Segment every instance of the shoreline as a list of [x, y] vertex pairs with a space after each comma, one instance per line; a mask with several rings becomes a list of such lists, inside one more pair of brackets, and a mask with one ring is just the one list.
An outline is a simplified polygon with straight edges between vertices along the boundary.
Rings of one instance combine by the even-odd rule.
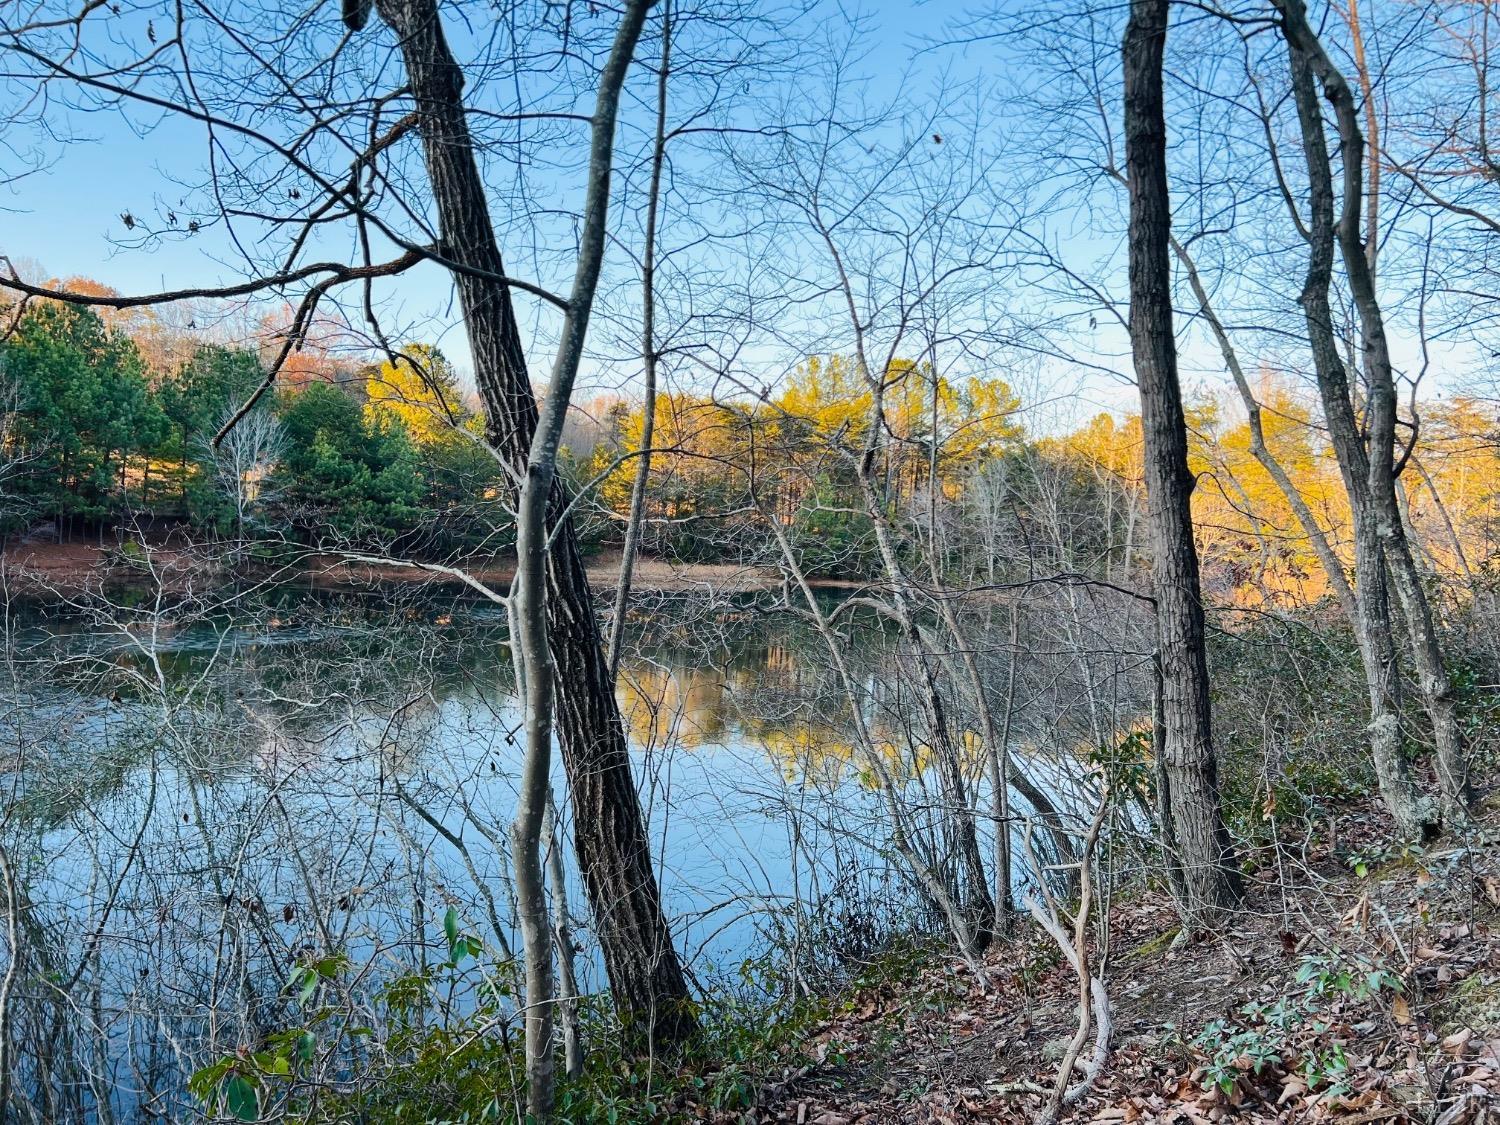
[[[231, 572], [190, 548], [156, 544], [148, 546], [150, 567], [124, 560], [118, 547], [76, 542], [22, 542], [8, 544], [0, 555], [0, 583], [9, 595], [73, 597], [114, 587], [156, 585], [177, 594], [242, 577], [271, 579], [278, 584], [300, 584], [322, 591], [356, 591], [374, 586], [461, 587], [468, 585], [462, 574], [503, 595], [515, 574], [514, 560], [504, 559], [473, 567], [451, 567], [446, 564], [415, 562], [410, 565], [350, 559], [332, 553], [311, 551], [278, 567], [260, 565]], [[679, 563], [643, 556], [636, 560], [632, 588], [637, 593], [750, 593], [778, 588], [781, 575], [772, 569], [731, 564]], [[589, 585], [595, 591], [613, 591], [617, 583], [621, 556], [617, 549], [584, 558]]]

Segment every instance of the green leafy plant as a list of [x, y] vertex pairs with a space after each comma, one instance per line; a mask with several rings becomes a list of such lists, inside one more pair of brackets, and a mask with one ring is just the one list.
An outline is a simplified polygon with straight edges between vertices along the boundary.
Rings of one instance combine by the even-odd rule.
[[1322, 998], [1345, 997], [1361, 1002], [1384, 992], [1399, 992], [1402, 986], [1400, 978], [1388, 969], [1361, 955], [1344, 957], [1328, 952], [1316, 952], [1305, 955], [1296, 972], [1295, 981], [1307, 987], [1310, 997]]
[[1311, 1088], [1321, 1088], [1335, 1095], [1349, 1092], [1350, 1066], [1343, 1043], [1330, 1035], [1333, 1024], [1322, 1016], [1327, 1007], [1341, 1003], [1361, 1003], [1403, 989], [1399, 975], [1361, 955], [1345, 955], [1319, 950], [1304, 956], [1293, 977], [1295, 989], [1271, 1002], [1249, 1002], [1240, 1009], [1235, 1020], [1218, 1019], [1209, 1023], [1191, 1043], [1205, 1058], [1202, 1081], [1205, 1089], [1217, 1089], [1226, 1095], [1232, 1092], [1244, 1073], [1260, 1074], [1297, 1068]]

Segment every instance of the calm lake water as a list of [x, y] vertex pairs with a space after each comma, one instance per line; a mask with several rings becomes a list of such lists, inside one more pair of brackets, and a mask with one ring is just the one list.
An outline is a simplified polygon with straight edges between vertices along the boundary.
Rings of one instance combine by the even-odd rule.
[[[284, 1021], [283, 981], [298, 958], [337, 952], [350, 957], [349, 995], [372, 995], [380, 981], [441, 958], [443, 916], [452, 907], [495, 964], [513, 947], [504, 833], [512, 815], [519, 721], [503, 617], [490, 606], [427, 594], [319, 597], [283, 592], [267, 601], [163, 612], [150, 603], [79, 615], [13, 614], [4, 683], [7, 794], [3, 834], [19, 968], [9, 1018], [26, 1081], [43, 1120], [92, 1119], [101, 1103], [129, 1116], [178, 1111], [182, 1075]], [[618, 686], [669, 915], [697, 979], [755, 985], [759, 957], [809, 972], [877, 946], [888, 932], [923, 921], [910, 887], [891, 864], [876, 795], [853, 761], [840, 700], [816, 639], [792, 619], [759, 613], [752, 600], [728, 603], [667, 597], [635, 624]], [[869, 720], [897, 756], [907, 686], [881, 675], [885, 641], [873, 631], [857, 646]], [[584, 990], [605, 988], [585, 926], [579, 933]], [[555, 778], [564, 833], [570, 822], [561, 770]], [[587, 914], [575, 875], [568, 876], [574, 913]], [[924, 779], [914, 770], [911, 796], [922, 799]]]

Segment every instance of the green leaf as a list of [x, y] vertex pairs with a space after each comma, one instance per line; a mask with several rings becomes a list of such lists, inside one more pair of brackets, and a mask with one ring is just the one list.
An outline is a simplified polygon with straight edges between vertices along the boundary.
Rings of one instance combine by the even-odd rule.
[[310, 969], [300, 968], [298, 975], [297, 1001], [299, 1005], [305, 1006], [315, 993], [319, 980], [318, 975]]
[[224, 1058], [196, 1072], [189, 1078], [188, 1085], [189, 1089], [200, 1101], [209, 1102], [215, 1089], [219, 1087], [225, 1075], [233, 1065], [233, 1058]]
[[304, 1031], [297, 1037], [296, 1046], [298, 1056], [303, 1062], [311, 1061], [315, 1054], [317, 1043], [317, 1036], [311, 1031]]
[[449, 907], [445, 912], [443, 924], [448, 946], [451, 950], [456, 943], [459, 935], [458, 926], [458, 915], [455, 908]]
[[314, 968], [318, 975], [326, 979], [333, 979], [346, 961], [342, 954], [335, 954], [324, 958], [314, 963]]
[[224, 1085], [224, 1104], [227, 1111], [241, 1121], [253, 1122], [259, 1119], [258, 1093], [251, 1081], [242, 1075], [234, 1074], [227, 1078]]

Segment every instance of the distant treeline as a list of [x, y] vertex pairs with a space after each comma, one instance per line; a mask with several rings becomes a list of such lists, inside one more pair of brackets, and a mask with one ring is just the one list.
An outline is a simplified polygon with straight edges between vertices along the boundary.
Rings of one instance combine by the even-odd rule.
[[[215, 447], [213, 439], [266, 379], [265, 354], [179, 330], [165, 347], [160, 329], [81, 306], [43, 300], [30, 305], [0, 349], [4, 457], [0, 459], [0, 526], [6, 534], [47, 529], [62, 537], [93, 534], [140, 516], [179, 522], [197, 535], [388, 550], [425, 557], [506, 550], [512, 540], [505, 482], [484, 441], [482, 411], [437, 347], [404, 345], [396, 362], [347, 361], [309, 348]], [[1021, 426], [1022, 401], [1002, 379], [947, 379], [920, 362], [896, 361], [887, 374], [879, 466], [905, 558], [937, 554], [949, 576], [992, 582], [1057, 568], [1124, 578], [1146, 557], [1139, 417], [1100, 414], [1072, 432], [1034, 436]], [[769, 523], [781, 526], [814, 576], [856, 578], [879, 573], [878, 544], [868, 516], [854, 500], [856, 464], [868, 443], [869, 389], [843, 356], [809, 358], [774, 394], [727, 399], [686, 392], [659, 394], [655, 405], [642, 544], [649, 553], [686, 562], [775, 563]], [[1204, 398], [1189, 404], [1190, 458], [1199, 481], [1193, 504], [1206, 581], [1222, 595], [1245, 601], [1311, 602], [1328, 592], [1323, 570], [1281, 491], [1255, 456], [1248, 427], [1230, 403]], [[1406, 507], [1434, 571], [1463, 576], [1473, 560], [1494, 558], [1500, 526], [1500, 468], [1492, 412], [1468, 399], [1424, 405], [1424, 443], [1404, 481]], [[625, 399], [603, 399], [576, 414], [562, 464], [570, 486], [589, 491], [576, 508], [588, 547], [619, 541], [645, 442], [645, 409]], [[1266, 406], [1264, 437], [1342, 556], [1352, 553], [1347, 499], [1315, 411], [1289, 380], [1265, 374], [1258, 394]]]
[[[169, 351], [171, 362], [148, 363], [135, 339], [89, 307], [48, 301], [33, 303], [0, 348], [0, 384], [5, 396], [0, 518], [9, 535], [49, 523], [60, 537], [84, 534], [139, 516], [180, 520], [204, 535], [337, 539], [361, 546], [407, 540], [409, 546], [439, 551], [487, 533], [476, 516], [497, 482], [497, 466], [482, 445], [473, 411], [462, 400], [450, 366], [434, 348], [409, 349], [414, 362], [395, 365], [330, 365], [265, 394], [216, 447], [212, 441], [266, 380], [266, 365], [256, 349], [196, 341]], [[444, 403], [441, 425], [433, 407]]]

